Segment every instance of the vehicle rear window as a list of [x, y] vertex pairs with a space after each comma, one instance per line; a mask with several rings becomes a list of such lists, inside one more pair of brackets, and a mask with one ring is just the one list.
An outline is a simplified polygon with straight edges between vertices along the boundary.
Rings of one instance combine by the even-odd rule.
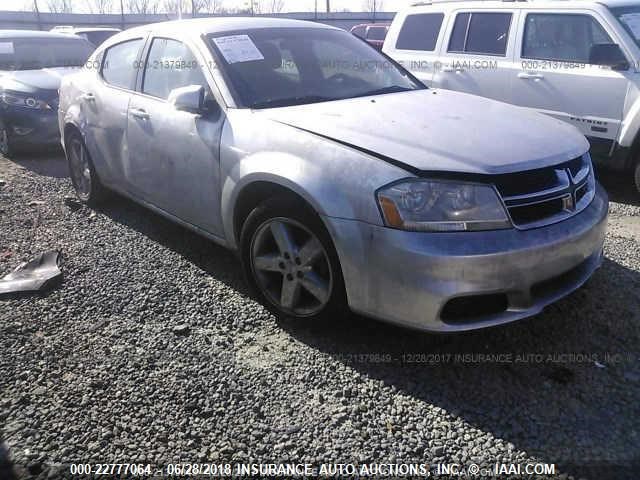
[[461, 52], [491, 55], [505, 55], [512, 15], [511, 13], [479, 12], [475, 13], [461, 13], [457, 15], [453, 30], [450, 39], [448, 51], [453, 52]]
[[366, 27], [362, 26], [357, 26], [359, 27], [354, 27], [351, 31], [352, 34], [358, 37], [363, 38], [365, 38], [364, 37], [366, 33]]
[[107, 49], [105, 53], [102, 68], [102, 76], [106, 83], [122, 88], [133, 89], [136, 76], [138, 56], [143, 43], [143, 39], [134, 39], [117, 44]]
[[396, 45], [396, 49], [411, 50], [434, 51], [444, 17], [444, 13], [429, 13], [427, 14], [417, 14], [407, 16], [398, 37]]
[[525, 23], [525, 29], [522, 50], [522, 58], [560, 61], [582, 63], [588, 64], [592, 45], [614, 43], [601, 25], [590, 15], [578, 14], [528, 14]]
[[92, 32], [84, 32], [77, 34], [86, 39], [90, 42], [96, 47], [103, 43], [106, 40], [117, 33], [117, 31], [96, 31]]
[[53, 37], [34, 37], [6, 38], [0, 39], [0, 70], [31, 70], [47, 68], [82, 66], [93, 51], [94, 47], [90, 43], [83, 39], [75, 37], [63, 38], [58, 38]]

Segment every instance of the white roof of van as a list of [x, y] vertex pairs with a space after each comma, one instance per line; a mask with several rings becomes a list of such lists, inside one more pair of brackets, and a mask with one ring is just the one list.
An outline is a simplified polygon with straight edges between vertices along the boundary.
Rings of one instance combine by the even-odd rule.
[[599, 1], [589, 0], [502, 0], [433, 0], [428, 1], [417, 2], [408, 8], [410, 10], [442, 5], [451, 5], [455, 7], [463, 6], [468, 7], [495, 8], [544, 8], [557, 9], [586, 8], [596, 6], [613, 7], [636, 6], [640, 7], [640, 1], [636, 0], [603, 0]]

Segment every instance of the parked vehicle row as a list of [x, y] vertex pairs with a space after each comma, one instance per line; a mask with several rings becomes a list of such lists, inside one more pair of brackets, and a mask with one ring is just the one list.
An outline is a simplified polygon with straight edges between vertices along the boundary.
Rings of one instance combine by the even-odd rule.
[[0, 34], [0, 154], [10, 155], [14, 150], [27, 147], [42, 147], [58, 145], [60, 137], [57, 120], [58, 100], [58, 89], [62, 78], [83, 66], [94, 49], [93, 45], [83, 38], [48, 32], [2, 30]]
[[382, 50], [382, 49], [390, 24], [384, 23], [373, 23], [371, 24], [362, 24], [354, 26], [351, 30], [352, 34], [364, 40], [378, 50]]
[[609, 167], [631, 172], [640, 192], [640, 3], [632, 0], [610, 0], [596, 1], [574, 0], [560, 2], [543, 0], [530, 2], [477, 1], [425, 2], [397, 13], [382, 50], [430, 86], [470, 93], [510, 103], [552, 116], [573, 125], [590, 139], [593, 157]]
[[346, 308], [376, 318], [423, 330], [452, 332], [492, 326], [530, 316], [582, 285], [601, 263], [608, 208], [607, 196], [595, 178], [586, 138], [566, 122], [487, 98], [441, 89], [429, 89], [412, 74], [345, 31], [319, 24], [281, 19], [235, 17], [190, 20], [139, 27], [115, 35], [95, 50], [86, 68], [61, 80], [58, 119], [73, 184], [81, 201], [94, 205], [112, 189], [238, 253], [247, 279], [262, 302], [277, 313], [305, 322], [333, 318]]
[[90, 42], [95, 48], [112, 36], [121, 31], [120, 29], [112, 27], [85, 27], [63, 26], [57, 26], [51, 29], [52, 32], [62, 33], [71, 35], [75, 35], [83, 38]]

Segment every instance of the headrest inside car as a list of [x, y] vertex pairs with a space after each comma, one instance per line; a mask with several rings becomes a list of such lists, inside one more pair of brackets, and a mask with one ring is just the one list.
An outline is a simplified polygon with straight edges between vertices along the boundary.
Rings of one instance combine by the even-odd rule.
[[277, 47], [271, 43], [263, 43], [257, 46], [263, 56], [265, 60], [264, 60], [271, 69], [279, 69], [282, 65], [282, 57], [281, 53]]

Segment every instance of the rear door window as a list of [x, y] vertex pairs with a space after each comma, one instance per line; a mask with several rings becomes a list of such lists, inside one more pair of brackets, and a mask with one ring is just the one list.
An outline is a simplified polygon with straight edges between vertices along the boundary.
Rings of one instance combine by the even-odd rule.
[[457, 14], [448, 49], [449, 52], [461, 52], [477, 54], [505, 56], [512, 15], [511, 13], [484, 12], [466, 12]]
[[140, 50], [143, 44], [143, 39], [134, 39], [117, 44], [107, 49], [104, 54], [101, 73], [105, 82], [114, 86], [127, 89], [133, 89], [138, 67], [137, 63]]
[[430, 51], [434, 51], [444, 17], [444, 13], [429, 13], [427, 14], [416, 14], [407, 16], [399, 34], [396, 44], [397, 49], [407, 50]]

